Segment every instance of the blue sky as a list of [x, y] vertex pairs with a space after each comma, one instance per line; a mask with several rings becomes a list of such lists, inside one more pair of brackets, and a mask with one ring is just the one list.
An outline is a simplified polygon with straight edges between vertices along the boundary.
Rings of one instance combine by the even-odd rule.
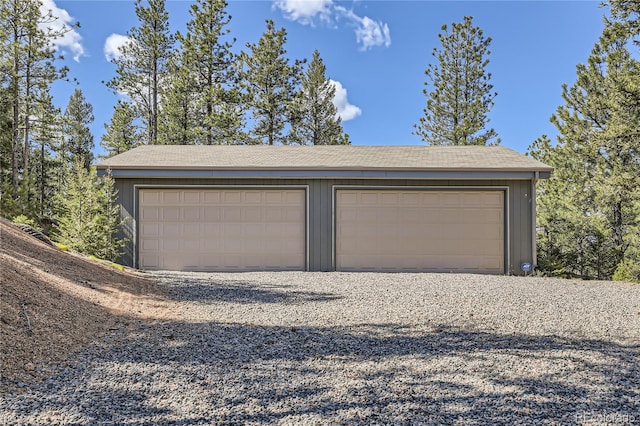
[[[227, 11], [233, 16], [229, 28], [236, 39], [235, 50], [245, 49], [246, 42], [256, 43], [265, 29], [265, 19], [274, 19], [277, 28], [286, 27], [288, 34], [287, 50], [289, 59], [310, 58], [317, 48], [327, 67], [327, 76], [338, 83], [339, 104], [344, 126], [354, 145], [420, 145], [422, 140], [412, 134], [413, 126], [422, 114], [426, 99], [422, 92], [426, 65], [432, 60], [432, 48], [439, 47], [438, 34], [443, 24], [462, 21], [469, 14], [492, 40], [489, 69], [497, 96], [489, 125], [495, 128], [502, 140], [502, 145], [523, 153], [536, 138], [545, 133], [552, 137], [557, 133], [549, 121], [550, 116], [561, 103], [561, 84], [575, 82], [575, 66], [585, 61], [602, 31], [602, 17], [605, 11], [597, 1], [442, 1], [230, 0]], [[96, 120], [92, 128], [96, 141], [96, 153], [100, 154], [99, 141], [118, 98], [102, 83], [114, 77], [115, 66], [106, 59], [116, 51], [117, 44], [131, 27], [137, 25], [133, 0], [45, 0], [45, 5], [68, 22], [79, 21], [82, 27], [59, 42], [59, 48], [85, 96], [93, 106]], [[184, 31], [191, 2], [184, 0], [167, 0], [172, 29]], [[54, 98], [57, 105], [63, 108], [75, 87], [68, 83], [57, 83], [54, 88]]]

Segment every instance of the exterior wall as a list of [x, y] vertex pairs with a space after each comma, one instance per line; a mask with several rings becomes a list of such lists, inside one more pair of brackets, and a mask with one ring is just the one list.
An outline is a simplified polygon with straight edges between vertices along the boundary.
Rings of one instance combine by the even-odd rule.
[[144, 186], [235, 186], [288, 186], [293, 185], [308, 186], [309, 220], [308, 229], [309, 241], [309, 271], [330, 271], [334, 270], [333, 247], [333, 208], [334, 186], [409, 187], [454, 187], [458, 186], [471, 187], [506, 187], [508, 196], [505, 215], [507, 225], [506, 271], [510, 274], [521, 275], [520, 264], [525, 261], [535, 264], [533, 244], [532, 240], [535, 223], [532, 217], [532, 205], [534, 201], [532, 180], [409, 180], [395, 179], [391, 180], [373, 179], [192, 179], [185, 178], [175, 179], [141, 178], [132, 179], [116, 178], [116, 186], [124, 224], [120, 236], [128, 240], [122, 260], [125, 265], [134, 266], [134, 242], [136, 234], [134, 217], [136, 188]]

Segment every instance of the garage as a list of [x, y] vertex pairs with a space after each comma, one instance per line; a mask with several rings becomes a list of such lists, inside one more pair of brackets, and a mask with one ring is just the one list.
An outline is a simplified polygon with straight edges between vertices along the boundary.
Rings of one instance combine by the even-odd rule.
[[292, 270], [327, 272], [332, 271], [454, 272], [525, 275], [536, 263], [536, 186], [539, 181], [550, 177], [553, 169], [535, 159], [501, 146], [380, 146], [144, 145], [106, 159], [96, 166], [99, 174], [113, 176], [122, 225], [117, 233], [126, 241], [121, 258], [121, 264], [140, 269], [214, 271]]
[[154, 270], [230, 271], [257, 270], [306, 270], [305, 189], [140, 189], [138, 193], [139, 205], [138, 243], [140, 268]]
[[505, 237], [504, 204], [504, 191], [499, 190], [377, 189], [337, 189], [336, 194], [336, 269], [340, 271], [404, 271], [502, 273], [504, 269]]

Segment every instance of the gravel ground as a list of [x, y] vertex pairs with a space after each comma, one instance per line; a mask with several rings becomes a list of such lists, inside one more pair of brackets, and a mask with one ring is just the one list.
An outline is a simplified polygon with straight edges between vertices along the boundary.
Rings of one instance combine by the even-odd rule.
[[187, 273], [155, 273], [174, 301], [153, 320], [144, 321], [122, 318], [119, 328], [75, 357], [55, 376], [0, 399], [0, 424], [241, 424], [640, 424], [640, 285], [527, 278], [450, 274], [295, 273], [221, 274]]

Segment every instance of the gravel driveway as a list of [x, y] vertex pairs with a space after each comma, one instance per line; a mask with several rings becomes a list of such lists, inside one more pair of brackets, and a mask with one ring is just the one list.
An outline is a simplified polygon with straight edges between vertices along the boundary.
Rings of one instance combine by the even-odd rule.
[[122, 320], [122, 326], [78, 356], [56, 376], [17, 395], [0, 398], [0, 424], [28, 423], [121, 424], [346, 424], [640, 424], [640, 285], [530, 278], [448, 274], [294, 273], [222, 274], [186, 273], [151, 273], [164, 284], [174, 301], [152, 321]]

